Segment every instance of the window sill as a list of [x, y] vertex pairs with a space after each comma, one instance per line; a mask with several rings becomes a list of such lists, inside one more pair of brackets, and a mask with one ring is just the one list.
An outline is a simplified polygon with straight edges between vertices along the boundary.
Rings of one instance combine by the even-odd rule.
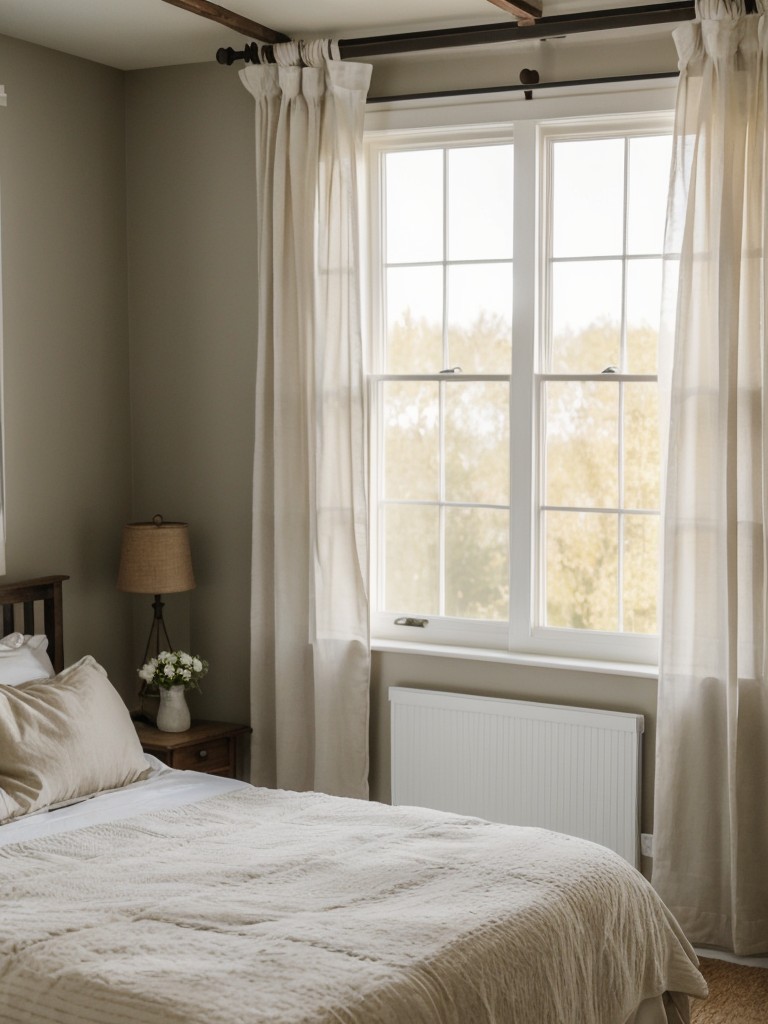
[[659, 678], [657, 665], [555, 656], [471, 647], [430, 644], [405, 641], [371, 638], [371, 649], [376, 652], [415, 655], [421, 655], [537, 667], [654, 679]]

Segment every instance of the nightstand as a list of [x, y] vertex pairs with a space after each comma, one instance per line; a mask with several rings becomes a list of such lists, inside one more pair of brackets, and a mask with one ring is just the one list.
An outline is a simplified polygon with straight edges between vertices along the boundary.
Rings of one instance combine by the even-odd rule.
[[236, 778], [238, 737], [251, 732], [250, 726], [212, 721], [195, 721], [187, 731], [177, 733], [165, 732], [143, 722], [134, 722], [143, 750], [157, 757], [171, 768], [196, 771]]

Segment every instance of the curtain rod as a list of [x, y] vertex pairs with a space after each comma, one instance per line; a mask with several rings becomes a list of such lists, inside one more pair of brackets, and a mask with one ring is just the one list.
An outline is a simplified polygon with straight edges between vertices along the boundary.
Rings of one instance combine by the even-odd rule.
[[[617, 84], [644, 81], [675, 79], [679, 77], [678, 71], [617, 76], [595, 77], [586, 79], [566, 80], [551, 82], [525, 81], [521, 84], [515, 84], [406, 94], [386, 96], [368, 97], [367, 104], [381, 104], [391, 102], [402, 102], [410, 100], [456, 98], [477, 95], [488, 95], [509, 92], [525, 92], [525, 100], [532, 99], [532, 92], [542, 89], [588, 85]], [[523, 71], [521, 78], [527, 73]]]
[[[420, 31], [338, 40], [341, 59], [367, 58], [372, 56], [534, 39], [585, 32], [612, 30], [691, 20], [695, 17], [694, 0], [673, 0], [673, 2], [538, 18], [533, 24], [497, 23]], [[229, 65], [238, 60], [255, 63], [261, 62], [260, 52], [267, 63], [273, 62], [271, 45], [247, 44], [243, 51], [236, 52], [230, 47], [218, 49], [216, 58], [219, 63]]]

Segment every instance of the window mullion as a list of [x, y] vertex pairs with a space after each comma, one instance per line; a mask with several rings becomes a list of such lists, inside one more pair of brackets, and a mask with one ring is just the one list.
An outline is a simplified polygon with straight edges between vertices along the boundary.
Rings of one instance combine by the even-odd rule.
[[532, 552], [536, 532], [533, 517], [534, 500], [529, 485], [534, 478], [532, 460], [533, 448], [534, 398], [533, 382], [536, 312], [535, 303], [537, 270], [536, 217], [534, 197], [537, 191], [537, 129], [532, 122], [516, 124], [515, 135], [513, 282], [512, 375], [510, 387], [510, 599], [509, 646], [519, 646], [529, 642], [531, 617], [533, 606], [532, 579]]
[[445, 616], [446, 568], [446, 517], [445, 492], [445, 384], [438, 383], [438, 438], [439, 454], [438, 465], [439, 469], [438, 514], [439, 561], [438, 588], [439, 614]]
[[628, 248], [629, 194], [629, 151], [630, 141], [628, 137], [624, 139], [624, 171], [622, 239], [621, 309], [620, 314], [621, 319], [620, 332], [620, 372], [626, 372], [628, 368], [627, 362], [628, 354], [627, 321], [627, 299], [628, 265], [627, 258]]
[[618, 503], [619, 510], [617, 525], [617, 541], [618, 545], [617, 558], [617, 595], [618, 629], [623, 632], [624, 626], [624, 512], [624, 472], [625, 468], [624, 449], [624, 383], [620, 381], [618, 385], [619, 390], [618, 397]]
[[[624, 141], [623, 221], [622, 226], [622, 259], [620, 325], [620, 369], [624, 374], [628, 369], [628, 334], [627, 311], [628, 259], [628, 248], [630, 148], [630, 140], [627, 136]], [[617, 628], [621, 633], [624, 629], [624, 534], [625, 518], [620, 510], [617, 521]], [[624, 383], [620, 380], [618, 396], [618, 505], [621, 510], [624, 506], [624, 400], [625, 394]]]
[[[438, 384], [438, 444], [439, 448], [438, 533], [439, 558], [438, 577], [438, 592], [439, 614], [444, 617], [446, 608], [446, 521], [445, 498], [445, 392], [443, 384]], [[448, 315], [449, 306], [448, 283], [449, 224], [448, 213], [449, 177], [449, 151], [446, 147], [443, 151], [443, 225], [442, 280], [443, 287], [442, 302], [442, 356], [443, 366], [437, 369], [441, 370], [449, 367], [450, 357], [448, 345]]]
[[448, 349], [448, 262], [449, 240], [448, 202], [449, 178], [449, 167], [448, 156], [449, 152], [446, 147], [443, 151], [443, 231], [442, 274], [443, 287], [442, 302], [442, 334], [443, 366], [436, 369], [441, 370], [449, 366], [450, 355]]

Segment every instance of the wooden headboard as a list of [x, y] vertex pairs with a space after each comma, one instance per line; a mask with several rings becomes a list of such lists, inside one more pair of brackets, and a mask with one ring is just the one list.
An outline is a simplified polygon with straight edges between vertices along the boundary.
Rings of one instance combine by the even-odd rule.
[[62, 583], [70, 577], [66, 575], [54, 575], [15, 583], [0, 584], [0, 607], [2, 615], [2, 636], [17, 631], [32, 634], [41, 631], [36, 626], [41, 608], [43, 630], [48, 639], [48, 655], [57, 674], [64, 669], [62, 599]]

